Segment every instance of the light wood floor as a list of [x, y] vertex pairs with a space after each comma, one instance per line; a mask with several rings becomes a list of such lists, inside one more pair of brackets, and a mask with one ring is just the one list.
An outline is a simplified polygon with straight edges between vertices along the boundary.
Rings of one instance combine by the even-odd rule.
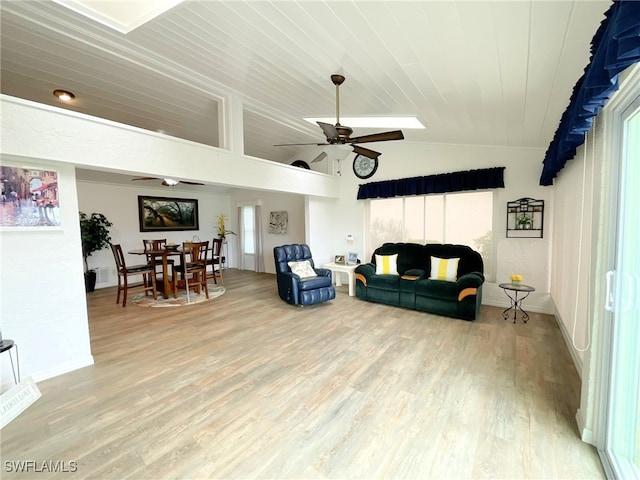
[[[137, 479], [411, 478], [547, 478], [578, 479], [605, 478], [595, 449], [579, 439], [574, 418], [579, 398], [579, 379], [553, 316], [532, 314], [528, 324], [503, 321], [498, 308], [483, 306], [479, 320], [469, 322], [360, 301], [347, 295], [346, 286], [340, 287], [335, 301], [304, 308], [287, 305], [278, 298], [274, 275], [229, 270], [225, 272], [226, 294], [207, 303], [177, 308], [119, 307], [115, 302], [115, 288], [100, 290], [88, 295], [92, 349], [96, 364], [38, 384], [43, 397], [1, 431], [2, 478]], [[76, 473], [20, 475], [6, 472], [5, 462], [19, 460], [78, 462]]]

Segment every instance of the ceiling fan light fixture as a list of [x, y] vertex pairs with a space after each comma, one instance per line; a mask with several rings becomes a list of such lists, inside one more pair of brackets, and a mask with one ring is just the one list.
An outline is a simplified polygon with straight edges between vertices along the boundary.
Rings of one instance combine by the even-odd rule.
[[[341, 117], [340, 122], [353, 128], [388, 128], [411, 129], [423, 129], [426, 127], [414, 116], [364, 116], [360, 117]], [[335, 122], [335, 118], [331, 117], [318, 118], [305, 117], [304, 120], [314, 124], [321, 122], [332, 124]]]
[[323, 150], [327, 155], [330, 160], [340, 161], [345, 159], [353, 152], [353, 148], [351, 145], [343, 144], [335, 144], [333, 145], [327, 145]]
[[178, 184], [179, 182], [173, 179], [169, 178], [164, 178], [163, 181], [166, 185], [170, 186], [174, 186]]
[[53, 95], [57, 97], [60, 100], [65, 102], [69, 102], [75, 98], [75, 96], [72, 92], [65, 90], [59, 89], [57, 89], [53, 91]]

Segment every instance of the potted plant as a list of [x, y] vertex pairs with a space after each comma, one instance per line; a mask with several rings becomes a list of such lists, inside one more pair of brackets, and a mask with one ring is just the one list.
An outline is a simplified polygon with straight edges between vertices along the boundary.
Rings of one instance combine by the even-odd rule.
[[517, 229], [531, 229], [533, 220], [531, 216], [525, 213], [523, 213], [519, 215], [518, 216], [516, 220], [517, 222]]
[[109, 232], [109, 228], [113, 225], [103, 214], [97, 213], [93, 213], [89, 216], [83, 212], [79, 212], [81, 233], [82, 251], [84, 263], [86, 292], [93, 292], [95, 288], [96, 278], [96, 273], [94, 269], [89, 269], [87, 260], [90, 255], [95, 252], [104, 249], [110, 245], [111, 239]]
[[216, 217], [217, 219], [217, 231], [218, 237], [224, 241], [225, 237], [229, 234], [236, 235], [236, 233], [230, 230], [226, 229], [226, 220], [229, 218], [225, 215], [221, 214]]

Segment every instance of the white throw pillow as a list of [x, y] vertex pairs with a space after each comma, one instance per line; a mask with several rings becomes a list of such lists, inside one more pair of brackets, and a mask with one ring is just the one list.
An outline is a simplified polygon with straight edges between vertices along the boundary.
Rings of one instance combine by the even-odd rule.
[[307, 260], [303, 261], [295, 261], [287, 262], [292, 272], [302, 278], [316, 277], [317, 275], [311, 266], [310, 262]]
[[397, 268], [397, 260], [398, 254], [384, 256], [375, 254], [376, 262], [376, 274], [398, 275]]
[[459, 258], [454, 258], [446, 259], [435, 257], [431, 257], [431, 273], [429, 278], [434, 280], [451, 281], [457, 281], [457, 273]]

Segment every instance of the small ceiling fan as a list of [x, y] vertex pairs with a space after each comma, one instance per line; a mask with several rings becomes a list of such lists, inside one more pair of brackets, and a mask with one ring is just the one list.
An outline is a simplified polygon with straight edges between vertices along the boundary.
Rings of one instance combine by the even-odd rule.
[[[353, 131], [351, 127], [340, 125], [339, 96], [339, 87], [345, 80], [344, 76], [337, 74], [332, 74], [331, 79], [336, 88], [336, 124], [334, 125], [328, 123], [317, 121], [326, 138], [326, 143], [279, 144], [274, 146], [324, 145], [343, 145], [350, 144], [353, 148], [353, 152], [371, 159], [376, 159], [382, 154], [357, 145], [356, 144], [396, 140], [401, 140], [405, 138], [401, 130], [397, 130], [366, 135], [351, 138]], [[324, 151], [311, 162], [313, 163], [321, 160], [328, 156]]]
[[204, 185], [203, 183], [184, 181], [175, 180], [170, 178], [144, 177], [139, 177], [131, 179], [132, 181], [149, 180], [162, 180], [161, 185], [166, 186], [172, 187], [180, 183], [188, 185]]

